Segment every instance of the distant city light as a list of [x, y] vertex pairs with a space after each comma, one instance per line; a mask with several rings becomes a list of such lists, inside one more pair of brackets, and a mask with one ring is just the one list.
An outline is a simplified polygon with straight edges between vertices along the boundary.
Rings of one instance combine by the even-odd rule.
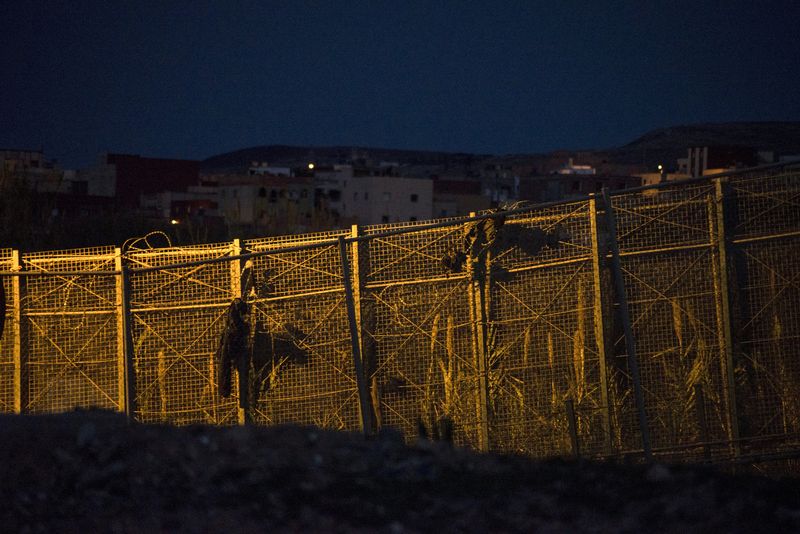
[[663, 166], [660, 164], [659, 163], [658, 168], [659, 172], [661, 170], [663, 170]]
[[309, 170], [313, 170], [315, 166], [314, 163], [308, 163], [308, 168]]
[[175, 225], [179, 224], [179, 220], [175, 219], [171, 219], [170, 223], [173, 225]]

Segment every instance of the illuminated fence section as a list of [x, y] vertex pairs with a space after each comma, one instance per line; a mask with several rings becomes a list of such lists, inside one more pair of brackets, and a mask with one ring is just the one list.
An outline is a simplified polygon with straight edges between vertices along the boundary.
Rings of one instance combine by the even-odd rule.
[[493, 248], [489, 272], [490, 293], [487, 362], [490, 398], [492, 448], [543, 456], [562, 453], [571, 449], [567, 403], [571, 402], [575, 412], [575, 430], [579, 448], [587, 453], [605, 451], [608, 437], [608, 409], [602, 382], [604, 357], [595, 340], [595, 304], [594, 269], [592, 251], [593, 203], [581, 202], [519, 215], [505, 222], [498, 236], [500, 243]]
[[[253, 421], [263, 424], [298, 423], [343, 430], [359, 430], [358, 394], [346, 311], [340, 250], [336, 239], [347, 232], [330, 232], [296, 236], [245, 241], [243, 247], [248, 252], [259, 253], [277, 250], [275, 254], [259, 255], [245, 265], [245, 292], [251, 311], [253, 357], [250, 375], [250, 393]], [[299, 250], [277, 251], [288, 247], [306, 247]]]
[[[701, 185], [663, 190], [647, 195], [625, 195], [614, 198], [613, 203], [629, 310], [639, 364], [652, 448], [657, 450], [734, 438], [728, 426], [729, 407], [725, 386], [726, 355], [720, 342], [720, 294], [724, 289], [720, 284], [717, 252], [713, 185]], [[622, 432], [618, 437], [621, 449], [635, 448], [640, 434], [624, 431], [636, 428], [632, 404], [623, 400], [632, 396], [622, 332], [617, 328], [614, 332], [616, 371], [614, 385], [618, 425]]]
[[[149, 250], [131, 250], [126, 253], [126, 265], [131, 271], [129, 293], [131, 319], [131, 339], [136, 418], [146, 422], [236, 424], [238, 420], [236, 398], [221, 398], [216, 385], [216, 350], [225, 324], [226, 312], [234, 294], [235, 278], [230, 260], [175, 268], [168, 265], [225, 258], [234, 252], [230, 243]], [[164, 268], [140, 272], [134, 270], [154, 268]]]
[[727, 201], [724, 206], [728, 226], [732, 296], [734, 358], [741, 437], [747, 440], [758, 440], [783, 436], [797, 436], [800, 431], [800, 361], [797, 348], [800, 337], [800, 268], [796, 254], [800, 246], [800, 177], [796, 174], [781, 174], [776, 176], [743, 176], [720, 185]]
[[481, 416], [479, 367], [473, 341], [475, 321], [469, 305], [470, 284], [464, 263], [455, 258], [465, 250], [465, 228], [461, 225], [386, 236], [380, 234], [399, 229], [404, 225], [378, 225], [364, 229], [364, 236], [374, 236], [357, 248], [361, 288], [360, 305], [363, 355], [373, 408], [380, 425], [398, 428], [410, 439], [418, 435], [420, 425], [431, 435], [445, 430], [441, 426], [449, 420], [453, 426], [453, 438], [456, 443], [481, 447], [481, 429], [489, 422]]
[[[114, 249], [110, 247], [26, 254], [0, 248], [0, 271], [6, 296], [5, 327], [0, 346], [0, 412], [54, 412], [89, 406], [125, 411], [140, 422], [235, 424], [299, 423], [344, 430], [400, 429], [410, 442], [422, 433], [473, 448], [535, 455], [640, 456], [648, 447], [657, 458], [747, 461], [757, 455], [800, 451], [800, 265], [800, 173], [782, 170], [727, 176], [615, 193], [606, 207], [604, 196], [463, 218], [353, 228], [346, 230], [184, 247]], [[633, 354], [638, 364], [642, 402], [637, 402]], [[626, 329], [635, 351], [626, 350]]]
[[[15, 409], [15, 362], [16, 338], [17, 334], [14, 313], [16, 308], [14, 294], [15, 279], [11, 277], [3, 277], [1, 281], [6, 303], [5, 309], [0, 310], [4, 318], [4, 326], [2, 336], [0, 340], [0, 413], [13, 413]], [[12, 271], [15, 266], [15, 252], [10, 249], [0, 249], [0, 271]]]
[[[93, 275], [92, 271], [114, 271], [115, 251], [110, 247], [22, 254], [22, 268], [40, 274], [26, 278], [22, 301], [21, 326], [26, 344], [21, 397], [24, 411], [39, 413], [59, 412], [78, 407], [94, 407], [119, 409], [119, 365], [116, 324], [118, 311], [116, 277], [112, 275]], [[67, 272], [72, 271], [86, 274], [45, 274], [51, 272]]]

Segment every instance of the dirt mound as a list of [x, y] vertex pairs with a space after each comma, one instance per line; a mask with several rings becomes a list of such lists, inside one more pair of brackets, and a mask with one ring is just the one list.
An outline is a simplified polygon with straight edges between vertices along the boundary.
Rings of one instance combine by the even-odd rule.
[[610, 532], [756, 532], [797, 531], [800, 527], [800, 480], [728, 476], [709, 469], [658, 465], [649, 466], [560, 460], [538, 461], [513, 456], [483, 455], [428, 442], [409, 448], [398, 434], [389, 432], [367, 441], [361, 435], [294, 426], [232, 428], [129, 425], [123, 416], [102, 412], [79, 412], [57, 416], [0, 416], [0, 517], [4, 530], [19, 532], [214, 532], [225, 529], [237, 532], [295, 531], [300, 532]]

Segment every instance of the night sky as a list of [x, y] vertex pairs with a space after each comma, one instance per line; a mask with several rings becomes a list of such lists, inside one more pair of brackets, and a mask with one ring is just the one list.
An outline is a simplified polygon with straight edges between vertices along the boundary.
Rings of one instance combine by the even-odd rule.
[[604, 148], [623, 144], [652, 129], [686, 123], [750, 120], [800, 120], [800, 2], [709, 1], [623, 2], [311, 1], [261, 2], [97, 1], [63, 1], [0, 0], [0, 148], [41, 148], [68, 168], [91, 164], [102, 151], [137, 153], [150, 156], [200, 159], [226, 151], [263, 144], [350, 145], [502, 154], [542, 152], [560, 148]]

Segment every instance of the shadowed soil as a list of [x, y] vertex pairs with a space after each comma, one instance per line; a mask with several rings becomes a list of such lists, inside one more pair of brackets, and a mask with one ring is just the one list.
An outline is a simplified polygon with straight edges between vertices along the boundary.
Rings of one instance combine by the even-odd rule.
[[4, 531], [15, 532], [434, 532], [786, 532], [800, 530], [800, 480], [726, 475], [704, 467], [652, 466], [560, 460], [536, 461], [515, 456], [483, 455], [427, 441], [409, 448], [398, 434], [389, 432], [367, 441], [361, 435], [294, 426], [217, 428], [208, 426], [176, 427], [129, 424], [123, 416], [105, 412], [77, 412], [58, 416], [0, 416], [0, 520]]

